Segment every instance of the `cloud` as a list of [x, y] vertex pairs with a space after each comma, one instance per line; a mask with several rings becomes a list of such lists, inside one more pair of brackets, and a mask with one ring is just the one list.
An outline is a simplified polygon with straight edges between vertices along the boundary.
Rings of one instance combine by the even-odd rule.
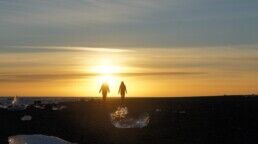
[[[48, 81], [57, 80], [74, 79], [89, 78], [91, 77], [102, 76], [105, 74], [89, 73], [80, 73], [62, 74], [11, 74], [4, 73], [0, 74], [0, 81], [3, 82], [33, 82]], [[199, 75], [208, 74], [204, 72], [144, 72], [142, 73], [121, 73], [109, 74], [114, 76], [129, 77], [148, 76], [187, 76], [187, 75], [191, 76], [195, 75]]]
[[52, 46], [7, 46], [0, 48], [0, 52], [7, 52], [11, 53], [12, 52], [17, 53], [36, 52], [34, 53], [41, 52], [85, 52], [97, 52], [114, 53], [132, 52], [135, 50], [130, 49], [126, 49], [112, 48], [108, 48], [90, 47], [76, 47]]
[[111, 0], [108, 1], [104, 0], [94, 0], [72, 1], [66, 0], [58, 1], [44, 0], [46, 1], [36, 0], [31, 0], [21, 1], [15, 0], [13, 1], [0, 1], [1, 4], [6, 7], [7, 12], [12, 12], [10, 13], [6, 13], [4, 20], [15, 24], [25, 24], [48, 25], [55, 25], [76, 24], [74, 25], [85, 23], [89, 24], [102, 23], [126, 22], [138, 19], [137, 17], [141, 17], [147, 9], [152, 9], [158, 6], [159, 2], [152, 0], [144, 0], [140, 1], [136, 0], [125, 1]]
[[257, 26], [257, 1], [240, 1], [234, 2], [233, 0], [214, 2], [214, 0], [198, 0], [194, 1], [184, 0], [86, 0], [75, 1], [67, 0], [0, 0], [0, 43], [3, 45], [66, 45], [78, 45], [102, 47], [159, 47], [182, 46], [191, 46], [235, 44], [257, 44], [257, 37], [258, 33]]

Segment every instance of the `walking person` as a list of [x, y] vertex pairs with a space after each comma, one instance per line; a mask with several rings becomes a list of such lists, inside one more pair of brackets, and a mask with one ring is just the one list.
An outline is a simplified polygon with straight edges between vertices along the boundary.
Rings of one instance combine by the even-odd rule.
[[107, 94], [110, 92], [109, 87], [107, 82], [104, 82], [101, 87], [99, 91], [99, 93], [102, 92], [103, 101], [105, 102], [107, 97]]
[[126, 86], [123, 81], [122, 81], [120, 85], [118, 93], [121, 95], [121, 102], [124, 103], [125, 95], [127, 92]]

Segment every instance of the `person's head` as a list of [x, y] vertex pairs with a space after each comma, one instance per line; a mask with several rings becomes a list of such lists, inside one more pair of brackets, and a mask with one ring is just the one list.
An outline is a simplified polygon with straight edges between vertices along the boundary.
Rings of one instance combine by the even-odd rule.
[[109, 82], [105, 81], [104, 80], [103, 85], [108, 85], [108, 83]]
[[121, 85], [125, 85], [123, 80], [122, 82], [121, 80]]

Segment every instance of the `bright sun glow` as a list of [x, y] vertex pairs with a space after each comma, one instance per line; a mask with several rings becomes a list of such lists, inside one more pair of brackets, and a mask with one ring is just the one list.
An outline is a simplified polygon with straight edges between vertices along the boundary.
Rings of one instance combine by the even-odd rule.
[[116, 74], [118, 74], [122, 72], [121, 67], [117, 66], [109, 65], [98, 65], [100, 66], [96, 66], [91, 69], [92, 72], [98, 74], [98, 76], [96, 76], [96, 78], [97, 86], [99, 87], [105, 82], [107, 82], [109, 86], [111, 91], [110, 96], [114, 95], [116, 90], [118, 86], [117, 86], [119, 82], [118, 77]]
[[102, 83], [107, 82], [111, 88], [112, 87], [115, 85], [116, 81], [116, 77], [108, 75], [104, 75], [106, 76], [100, 76], [97, 78], [98, 84], [99, 85], [104, 84]]
[[92, 69], [92, 70], [94, 73], [103, 74], [110, 74], [119, 73], [120, 72], [120, 68], [116, 66], [106, 65], [100, 65], [102, 66], [97, 66]]
[[[110, 92], [108, 95], [110, 97], [117, 97], [118, 95], [118, 89], [121, 81], [122, 81], [121, 77], [121, 73], [129, 72], [128, 71], [128, 67], [127, 67], [119, 61], [118, 62], [116, 57], [115, 59], [115, 56], [107, 58], [102, 58], [105, 56], [100, 56], [103, 57], [96, 60], [95, 59], [95, 64], [90, 67], [84, 69], [89, 73], [95, 74], [95, 76], [93, 80], [95, 84], [94, 85], [95, 88], [97, 88], [97, 93], [103, 83], [106, 82], [107, 82], [109, 86]], [[101, 94], [97, 94], [100, 96], [101, 96]]]

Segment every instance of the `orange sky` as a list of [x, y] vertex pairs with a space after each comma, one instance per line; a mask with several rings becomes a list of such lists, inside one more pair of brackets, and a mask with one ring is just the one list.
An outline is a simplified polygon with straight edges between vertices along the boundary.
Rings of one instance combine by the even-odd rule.
[[[233, 94], [247, 94], [258, 93], [258, 75], [257, 71], [258, 59], [258, 54], [256, 49], [250, 49], [223, 47], [195, 48], [197, 47], [177, 48], [162, 48], [158, 49], [150, 48], [132, 48], [122, 49], [71, 47], [45, 47], [43, 51], [39, 48], [27, 47], [27, 52], [12, 52], [0, 53], [0, 64], [1, 68], [0, 79], [0, 96], [12, 96], [16, 95], [27, 96], [99, 96], [98, 91], [102, 82], [107, 80], [110, 86], [111, 91], [110, 96], [118, 96], [118, 87], [121, 81], [125, 81], [128, 89], [128, 96], [199, 96]], [[37, 48], [40, 51], [32, 51]]]

